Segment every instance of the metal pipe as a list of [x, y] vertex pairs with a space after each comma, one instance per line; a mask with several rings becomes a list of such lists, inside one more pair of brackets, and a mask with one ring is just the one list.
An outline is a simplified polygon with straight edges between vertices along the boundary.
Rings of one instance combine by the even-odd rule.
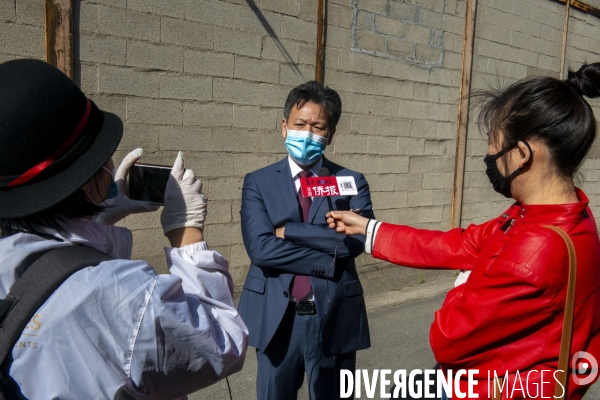
[[459, 96], [458, 125], [457, 131], [454, 181], [452, 201], [451, 220], [451, 227], [459, 227], [461, 222], [462, 207], [463, 201], [464, 177], [467, 136], [467, 128], [469, 113], [469, 98], [470, 94], [474, 36], [477, 4], [477, 0], [467, 0], [466, 7], [465, 28], [464, 32], [461, 77]]
[[326, 31], [327, 7], [327, 0], [319, 0], [318, 5], [317, 32], [316, 64], [315, 69], [315, 78], [318, 82], [323, 83], [324, 81], [325, 55]]
[[72, 16], [73, 4], [73, 0], [45, 0], [45, 25], [46, 47], [46, 61], [58, 68], [73, 80], [73, 20]]
[[566, 54], [567, 35], [568, 31], [568, 24], [570, 9], [570, 1], [565, 1], [566, 4], [565, 9], [564, 24], [562, 42], [562, 46], [560, 62], [560, 66], [559, 79], [564, 79], [565, 56]]

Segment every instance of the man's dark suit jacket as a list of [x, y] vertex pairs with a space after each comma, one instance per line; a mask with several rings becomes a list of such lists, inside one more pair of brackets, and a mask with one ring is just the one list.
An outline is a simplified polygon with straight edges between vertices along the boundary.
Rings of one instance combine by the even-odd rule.
[[[364, 251], [364, 236], [349, 236], [338, 234], [327, 226], [325, 216], [329, 210], [325, 197], [314, 197], [307, 224], [302, 222], [301, 212], [287, 157], [281, 161], [246, 175], [243, 188], [241, 212], [241, 220], [243, 239], [251, 264], [238, 309], [250, 332], [249, 345], [265, 351], [278, 327], [289, 304], [291, 293], [290, 284], [295, 274], [308, 275], [312, 285], [317, 311], [321, 321], [321, 341], [324, 354], [328, 356], [346, 353], [370, 347], [370, 339], [362, 287], [358, 278], [354, 259]], [[351, 196], [335, 196], [331, 198], [335, 210], [360, 209], [365, 217], [374, 218], [368, 184], [363, 175], [333, 163], [323, 158], [323, 166], [329, 169], [331, 175], [354, 176], [359, 195]], [[285, 226], [285, 240], [275, 236], [275, 228]], [[334, 264], [334, 252], [337, 259]]]

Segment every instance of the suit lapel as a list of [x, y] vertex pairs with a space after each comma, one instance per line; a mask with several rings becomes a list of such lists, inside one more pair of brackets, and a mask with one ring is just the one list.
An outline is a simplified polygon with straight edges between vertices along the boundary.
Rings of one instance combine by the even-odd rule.
[[277, 164], [277, 180], [281, 194], [282, 199], [286, 204], [292, 217], [292, 221], [297, 222], [301, 222], [302, 220], [300, 213], [300, 207], [297, 198], [297, 193], [294, 186], [288, 160], [287, 157]]

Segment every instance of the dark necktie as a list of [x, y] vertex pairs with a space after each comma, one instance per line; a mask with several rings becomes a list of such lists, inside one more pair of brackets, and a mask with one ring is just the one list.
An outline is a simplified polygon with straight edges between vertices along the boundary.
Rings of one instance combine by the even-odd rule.
[[[292, 295], [298, 302], [304, 299], [312, 289], [309, 277], [305, 275], [295, 275], [292, 287]], [[306, 197], [302, 196], [301, 189], [300, 187], [297, 194], [298, 199], [302, 213], [302, 221], [307, 223], [312, 202], [311, 197]], [[302, 171], [297, 175], [301, 178], [311, 177], [313, 174], [308, 171]]]

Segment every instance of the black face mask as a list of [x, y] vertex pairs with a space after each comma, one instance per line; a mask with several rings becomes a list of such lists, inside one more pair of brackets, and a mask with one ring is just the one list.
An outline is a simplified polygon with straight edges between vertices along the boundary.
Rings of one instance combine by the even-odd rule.
[[[510, 184], [512, 180], [521, 170], [520, 167], [507, 177], [504, 177], [499, 170], [496, 160], [501, 157], [517, 145], [516, 143], [505, 148], [493, 155], [486, 155], [483, 160], [486, 165], [486, 173], [495, 191], [508, 198], [512, 197], [511, 195]], [[532, 151], [527, 141], [523, 141], [529, 150], [530, 152], [530, 161], [532, 158]]]

